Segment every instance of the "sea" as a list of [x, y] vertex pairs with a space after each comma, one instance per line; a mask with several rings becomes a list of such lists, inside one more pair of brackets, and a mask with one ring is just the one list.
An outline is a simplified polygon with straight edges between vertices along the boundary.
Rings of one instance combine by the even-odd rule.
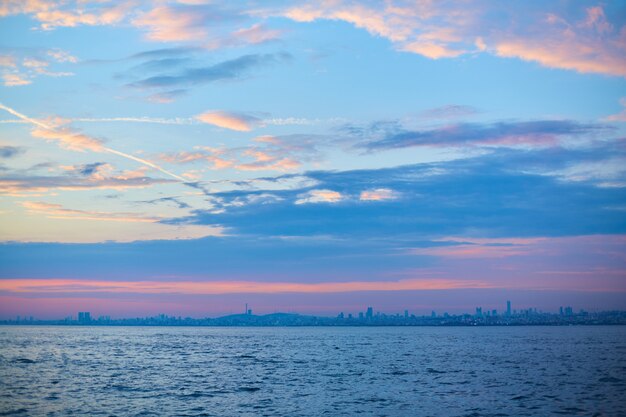
[[496, 327], [144, 327], [0, 326], [0, 415], [33, 416], [547, 416], [626, 416], [626, 326]]

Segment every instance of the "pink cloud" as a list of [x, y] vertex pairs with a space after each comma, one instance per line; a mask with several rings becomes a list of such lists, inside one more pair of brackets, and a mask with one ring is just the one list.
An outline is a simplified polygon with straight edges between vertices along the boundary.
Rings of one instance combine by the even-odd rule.
[[53, 129], [49, 129], [40, 127], [37, 127], [31, 131], [33, 137], [39, 138], [58, 143], [62, 147], [69, 150], [83, 152], [87, 150], [98, 152], [104, 152], [104, 147], [102, 141], [66, 127], [61, 127]]
[[147, 12], [132, 20], [133, 25], [147, 31], [146, 38], [150, 40], [167, 42], [176, 41], [199, 41], [203, 39], [207, 36], [205, 16], [201, 13], [192, 9], [183, 9], [166, 6], [159, 6]]
[[410, 252], [418, 255], [425, 255], [446, 258], [504, 258], [514, 256], [528, 255], [539, 250], [538, 245], [548, 238], [504, 238], [498, 239], [482, 238], [445, 237], [435, 241], [453, 244], [448, 246], [442, 246], [412, 249]]
[[[451, 58], [467, 54], [490, 53], [499, 56], [537, 62], [543, 66], [577, 71], [583, 73], [598, 73], [626, 77], [626, 25], [616, 28], [608, 20], [603, 7], [599, 6], [584, 9], [585, 16], [582, 20], [547, 11], [539, 12], [534, 8], [514, 8], [497, 3], [486, 3], [478, 1], [450, 3], [446, 2], [420, 2], [409, 5], [395, 1], [387, 2], [383, 5], [365, 5], [339, 0], [309, 5], [290, 7], [279, 13], [295, 21], [306, 22], [322, 19], [345, 21], [374, 35], [388, 39], [396, 49], [421, 55], [431, 59]], [[499, 13], [508, 17], [497, 19], [493, 17]]]
[[379, 189], [366, 190], [361, 192], [359, 198], [362, 201], [377, 201], [392, 200], [397, 198], [398, 196], [396, 192], [390, 189], [384, 188], [377, 188]]
[[291, 293], [339, 293], [363, 291], [396, 291], [419, 290], [439, 290], [469, 288], [491, 288], [486, 283], [477, 281], [438, 279], [411, 279], [395, 281], [362, 281], [340, 282], [307, 283], [285, 282], [227, 281], [198, 282], [194, 281], [112, 281], [60, 279], [2, 279], [0, 283], [0, 290], [12, 293], [44, 293], [49, 294], [60, 293], [64, 294], [77, 293], [125, 293], [148, 294], [203, 294], [207, 295], [226, 294], [268, 294]]
[[137, 213], [108, 212], [79, 210], [66, 208], [59, 204], [25, 201], [20, 204], [32, 214], [42, 214], [49, 218], [62, 219], [87, 220], [126, 222], [143, 222], [152, 223], [163, 219], [158, 217], [152, 217]]
[[29, 85], [33, 82], [25, 76], [21, 74], [10, 73], [6, 73], [2, 75], [3, 83], [4, 85], [9, 87]]
[[301, 167], [304, 162], [309, 162], [318, 156], [317, 144], [314, 137], [287, 137], [261, 136], [253, 139], [254, 144], [246, 146], [233, 148], [226, 148], [196, 147], [196, 151], [186, 152], [186, 151], [161, 155], [162, 160], [172, 163], [188, 163], [206, 161], [212, 164], [212, 169], [223, 169], [230, 168], [245, 171], [292, 171]]
[[238, 31], [233, 32], [233, 38], [244, 41], [245, 43], [254, 44], [258, 44], [278, 39], [281, 35], [283, 33], [279, 30], [268, 29], [268, 28], [261, 24], [255, 24], [250, 27], [237, 30]]
[[250, 131], [261, 122], [258, 118], [248, 115], [237, 113], [221, 111], [209, 111], [196, 116], [196, 119], [204, 123], [236, 131]]
[[315, 189], [302, 194], [298, 195], [298, 199], [295, 202], [295, 204], [324, 203], [336, 203], [342, 200], [343, 198], [342, 194], [336, 191], [323, 189]]
[[0, 55], [0, 67], [15, 67], [16, 65], [16, 58], [10, 55]]

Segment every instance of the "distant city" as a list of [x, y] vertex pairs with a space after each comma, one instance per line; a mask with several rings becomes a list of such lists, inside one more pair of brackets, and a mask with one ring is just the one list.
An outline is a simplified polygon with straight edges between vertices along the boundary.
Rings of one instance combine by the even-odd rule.
[[10, 320], [0, 320], [0, 325], [83, 325], [106, 326], [504, 326], [543, 325], [626, 325], [626, 311], [587, 312], [581, 309], [576, 313], [571, 306], [559, 307], [559, 313], [544, 312], [535, 308], [516, 310], [511, 308], [511, 301], [506, 301], [506, 308], [502, 314], [496, 309], [482, 311], [483, 307], [476, 307], [474, 314], [450, 314], [446, 312], [439, 314], [435, 311], [428, 315], [415, 315], [406, 310], [402, 313], [391, 314], [375, 311], [371, 306], [356, 315], [340, 313], [334, 317], [316, 316], [291, 313], [275, 313], [263, 315], [253, 315], [247, 304], [241, 314], [233, 314], [215, 318], [198, 318], [175, 316], [160, 314], [152, 317], [120, 318], [113, 319], [109, 316], [93, 317], [89, 311], [80, 312], [76, 315], [56, 320], [42, 320], [29, 316], [19, 316]]

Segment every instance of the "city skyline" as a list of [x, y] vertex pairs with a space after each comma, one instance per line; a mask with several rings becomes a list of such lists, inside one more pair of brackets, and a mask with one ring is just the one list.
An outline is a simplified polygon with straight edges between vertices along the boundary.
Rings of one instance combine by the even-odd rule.
[[257, 314], [285, 311], [316, 315], [356, 312], [365, 304], [386, 311], [471, 311], [477, 306], [501, 310], [501, 300], [544, 310], [570, 305], [589, 311], [626, 309], [626, 3], [591, 1], [501, 2], [323, 1], [216, 2], [197, 0], [145, 1], [7, 0], [0, 7], [0, 320], [22, 315], [51, 319], [80, 311], [115, 317], [142, 317], [164, 313], [201, 318], [232, 313], [248, 302]]
[[318, 327], [333, 326], [538, 326], [589, 325], [626, 325], [626, 311], [605, 311], [589, 312], [582, 309], [576, 311], [570, 306], [560, 306], [557, 312], [545, 312], [535, 308], [511, 309], [511, 301], [507, 299], [505, 311], [498, 313], [497, 309], [483, 311], [483, 307], [476, 307], [474, 313], [451, 314], [447, 312], [439, 314], [433, 310], [428, 314], [418, 315], [404, 309], [403, 314], [378, 311], [371, 306], [355, 314], [341, 312], [334, 316], [315, 316], [286, 312], [279, 312], [257, 315], [246, 304], [243, 312], [218, 317], [191, 317], [175, 316], [162, 313], [155, 316], [131, 317], [92, 316], [91, 312], [85, 311], [60, 319], [39, 319], [32, 316], [18, 316], [14, 319], [0, 320], [0, 325], [36, 325], [147, 326], [255, 326], [264, 327], [314, 326]]
[[[341, 311], [337, 314], [319, 315], [323, 318], [353, 319], [366, 320], [378, 317], [400, 317], [409, 318], [423, 317], [442, 318], [461, 316], [471, 316], [476, 318], [491, 317], [506, 317], [536, 315], [541, 314], [565, 316], [571, 316], [577, 314], [600, 313], [612, 311], [625, 314], [626, 311], [600, 309], [593, 311], [587, 311], [582, 308], [576, 309], [570, 305], [554, 307], [546, 311], [530, 306], [519, 308], [512, 308], [511, 300], [507, 300], [502, 309], [494, 308], [485, 308], [483, 313], [483, 306], [476, 306], [474, 311], [454, 312], [430, 310], [430, 312], [424, 311], [413, 311], [408, 309], [398, 312], [376, 310], [373, 306], [369, 306], [363, 311]], [[92, 315], [92, 311], [78, 311], [80, 312], [62, 317], [43, 319], [44, 320], [62, 320], [83, 323], [108, 321], [113, 320], [128, 320], [140, 317], [128, 317], [105, 315]], [[253, 309], [245, 302], [245, 308], [241, 311], [219, 316], [209, 316], [185, 317], [189, 319], [218, 318], [230, 316], [253, 316]], [[13, 318], [0, 317], [9, 322], [14, 318], [17, 322], [41, 320], [33, 315], [18, 315]], [[160, 313], [154, 316], [146, 316], [142, 319], [158, 318], [163, 319], [171, 318], [181, 320], [182, 316], [171, 315]], [[301, 314], [296, 311], [274, 311], [269, 312], [265, 311], [260, 315], [287, 314]]]

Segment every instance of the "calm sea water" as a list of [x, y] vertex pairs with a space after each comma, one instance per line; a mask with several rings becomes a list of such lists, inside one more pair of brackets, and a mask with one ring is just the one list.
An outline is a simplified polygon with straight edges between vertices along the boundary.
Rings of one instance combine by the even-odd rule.
[[402, 328], [309, 328], [27, 327], [4, 327], [0, 327], [0, 415], [161, 416], [327, 416], [545, 416], [549, 415], [626, 416], [626, 327]]

